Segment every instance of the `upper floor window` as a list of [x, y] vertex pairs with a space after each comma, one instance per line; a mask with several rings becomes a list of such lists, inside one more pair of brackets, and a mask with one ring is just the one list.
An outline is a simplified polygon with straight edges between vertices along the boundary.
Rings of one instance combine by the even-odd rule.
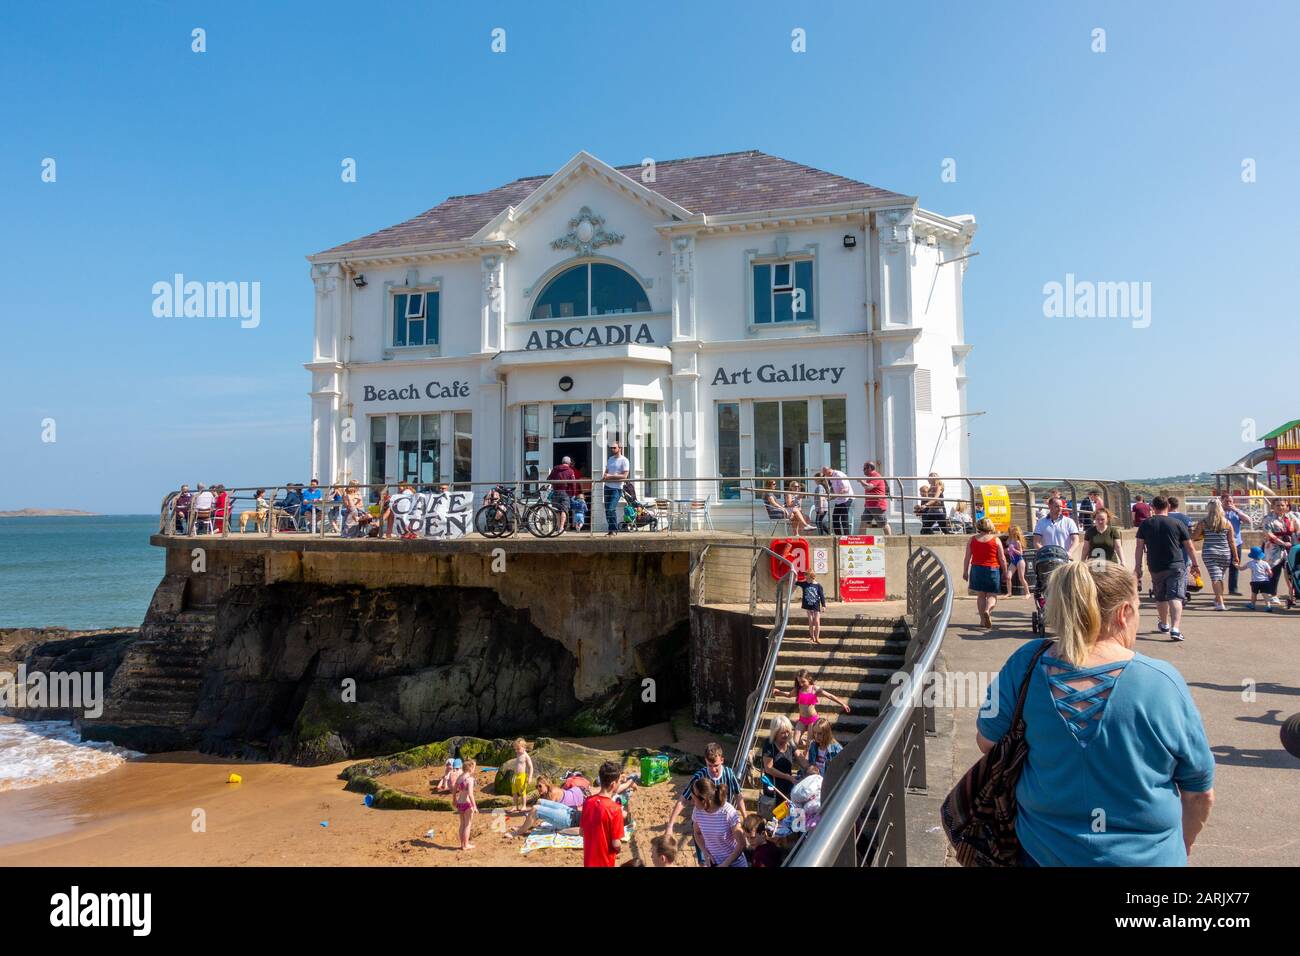
[[561, 272], [549, 281], [537, 299], [531, 314], [532, 320], [548, 320], [650, 312], [650, 307], [647, 294], [639, 281], [623, 269], [606, 263], [584, 263]]
[[438, 344], [440, 294], [436, 290], [393, 294], [393, 347], [410, 346], [429, 346]]
[[752, 268], [753, 294], [753, 324], [760, 325], [814, 321], [813, 284], [813, 262], [811, 258], [753, 263]]

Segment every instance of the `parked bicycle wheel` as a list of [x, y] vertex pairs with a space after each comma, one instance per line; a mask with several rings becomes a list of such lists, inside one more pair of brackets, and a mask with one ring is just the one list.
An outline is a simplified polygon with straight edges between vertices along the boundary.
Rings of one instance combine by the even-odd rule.
[[526, 514], [526, 525], [529, 532], [535, 536], [545, 538], [553, 537], [559, 535], [560, 529], [558, 518], [558, 511], [546, 502], [539, 502], [530, 506]]
[[476, 531], [486, 537], [497, 538], [513, 535], [516, 529], [515, 517], [513, 508], [505, 504], [490, 504], [482, 507], [475, 513], [474, 526]]

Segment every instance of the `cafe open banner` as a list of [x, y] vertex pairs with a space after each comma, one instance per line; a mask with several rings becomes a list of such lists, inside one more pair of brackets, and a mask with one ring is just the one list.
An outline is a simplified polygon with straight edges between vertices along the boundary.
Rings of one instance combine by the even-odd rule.
[[1011, 509], [1009, 495], [1006, 486], [996, 485], [981, 485], [980, 490], [982, 495], [984, 515], [990, 519], [999, 533], [1008, 533], [1010, 528]]

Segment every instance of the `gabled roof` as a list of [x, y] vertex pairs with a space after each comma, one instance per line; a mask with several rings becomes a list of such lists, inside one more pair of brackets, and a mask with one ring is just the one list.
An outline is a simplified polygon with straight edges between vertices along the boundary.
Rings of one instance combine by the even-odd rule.
[[1300, 420], [1294, 420], [1285, 424], [1262, 436], [1261, 440], [1265, 440], [1277, 438], [1300, 425]]
[[[754, 150], [747, 151], [656, 162], [654, 183], [642, 184], [640, 163], [615, 168], [638, 186], [643, 185], [695, 215], [714, 216], [847, 203], [888, 201], [911, 202], [909, 197]], [[523, 178], [480, 194], [454, 196], [414, 218], [326, 250], [318, 255], [344, 254], [384, 248], [466, 241], [508, 207], [518, 205], [552, 177], [546, 175]]]

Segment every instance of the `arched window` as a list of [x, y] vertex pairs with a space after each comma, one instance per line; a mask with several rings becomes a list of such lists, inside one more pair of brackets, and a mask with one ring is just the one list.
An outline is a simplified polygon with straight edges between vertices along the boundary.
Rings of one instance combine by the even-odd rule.
[[560, 273], [550, 280], [537, 298], [531, 314], [532, 320], [549, 320], [565, 318], [585, 318], [597, 316], [643, 313], [650, 311], [648, 296], [638, 280], [626, 271], [611, 264], [596, 262], [577, 265]]

